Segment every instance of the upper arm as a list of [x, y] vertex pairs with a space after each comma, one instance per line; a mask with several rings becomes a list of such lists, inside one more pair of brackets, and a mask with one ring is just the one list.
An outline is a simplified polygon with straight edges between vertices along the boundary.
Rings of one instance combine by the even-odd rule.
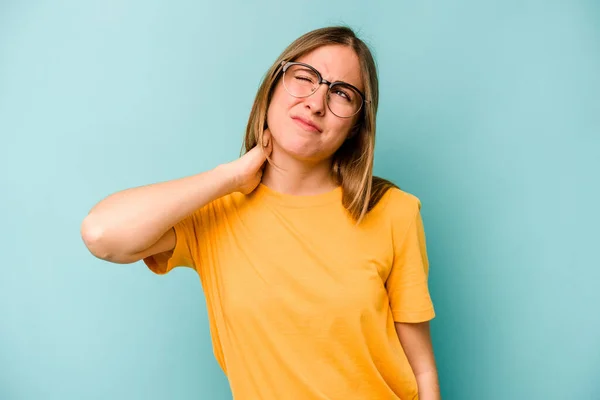
[[400, 203], [397, 207], [399, 215], [393, 223], [393, 237], [394, 255], [391, 269], [386, 281], [386, 287], [394, 320], [396, 322], [418, 323], [433, 319], [435, 315], [433, 304], [429, 291], [428, 282], [429, 263], [427, 254], [425, 233], [418, 200], [414, 200], [408, 205]]
[[158, 274], [165, 274], [177, 267], [188, 267], [196, 270], [201, 265], [201, 258], [207, 245], [207, 240], [214, 224], [215, 216], [213, 210], [213, 203], [207, 205], [197, 210], [177, 223], [170, 229], [153, 245], [139, 254], [137, 259], [141, 258], [151, 271]]
[[153, 245], [136, 256], [137, 259], [142, 259], [144, 263], [148, 266], [150, 270], [158, 274], [166, 274], [174, 268], [180, 266], [190, 267], [195, 269], [199, 250], [199, 243], [202, 239], [198, 235], [204, 230], [200, 229], [201, 224], [196, 215], [193, 214], [185, 218], [170, 229]]
[[137, 253], [119, 256], [118, 258], [116, 257], [107, 258], [108, 261], [119, 264], [129, 264], [148, 258], [155, 258], [157, 261], [170, 258], [176, 245], [176, 236], [173, 227], [164, 234], [154, 244], [142, 251]]
[[141, 252], [134, 255], [133, 258], [136, 260], [144, 259], [152, 257], [157, 263], [166, 262], [172, 255], [177, 242], [177, 240], [174, 228], [170, 228], [160, 239], [151, 246]]

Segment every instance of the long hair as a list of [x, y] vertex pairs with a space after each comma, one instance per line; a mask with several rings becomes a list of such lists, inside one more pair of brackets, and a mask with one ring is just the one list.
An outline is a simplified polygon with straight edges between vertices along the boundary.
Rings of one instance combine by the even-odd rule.
[[319, 28], [303, 35], [291, 43], [280, 55], [269, 69], [261, 83], [254, 101], [247, 124], [243, 149], [247, 152], [263, 141], [263, 132], [266, 127], [266, 116], [275, 86], [281, 77], [282, 61], [293, 61], [317, 48], [327, 45], [344, 45], [354, 49], [360, 61], [362, 79], [365, 87], [365, 96], [369, 101], [364, 104], [356, 124], [352, 129], [348, 138], [333, 156], [332, 175], [338, 184], [342, 186], [342, 203], [357, 224], [379, 201], [388, 189], [397, 186], [387, 180], [373, 176], [373, 166], [376, 125], [376, 116], [379, 96], [377, 70], [371, 51], [365, 43], [359, 39], [351, 28], [342, 26]]

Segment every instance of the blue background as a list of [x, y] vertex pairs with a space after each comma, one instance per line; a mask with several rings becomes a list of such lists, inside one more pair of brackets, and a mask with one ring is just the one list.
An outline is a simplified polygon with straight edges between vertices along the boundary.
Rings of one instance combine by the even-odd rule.
[[205, 305], [199, 281], [193, 271], [181, 268], [165, 277], [153, 275], [143, 264], [115, 265], [95, 259], [86, 251], [79, 234], [80, 222], [95, 202], [118, 190], [200, 172], [237, 157], [254, 94], [265, 71], [289, 42], [310, 29], [341, 23], [350, 25], [373, 47], [380, 71], [381, 96], [375, 170], [422, 199], [431, 263], [431, 289], [438, 316], [432, 326], [444, 400], [555, 399], [600, 399], [600, 262], [598, 256], [600, 213], [600, 3], [593, 1], [313, 1], [293, 2], [259, 1], [0, 1], [0, 210], [2, 234], [0, 244], [0, 399], [229, 399], [228, 385], [212, 354]]

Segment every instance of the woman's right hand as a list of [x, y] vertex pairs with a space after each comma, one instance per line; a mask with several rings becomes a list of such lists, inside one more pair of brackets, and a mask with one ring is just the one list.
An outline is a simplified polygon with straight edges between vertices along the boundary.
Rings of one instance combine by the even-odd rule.
[[230, 172], [234, 183], [235, 191], [245, 194], [249, 194], [258, 186], [261, 181], [265, 162], [272, 150], [272, 143], [271, 134], [268, 128], [263, 133], [263, 143], [257, 145], [245, 154], [236, 160], [225, 165]]
[[168, 252], [175, 246], [176, 240], [172, 227], [177, 223], [208, 203], [234, 191], [238, 191], [247, 194], [253, 191], [261, 181], [265, 160], [272, 150], [271, 135], [267, 129], [263, 134], [264, 143], [255, 147], [238, 159], [207, 171], [182, 178], [128, 189], [112, 194], [96, 204], [84, 219], [81, 226], [81, 235], [88, 249], [98, 258], [117, 263], [131, 263], [158, 253]]

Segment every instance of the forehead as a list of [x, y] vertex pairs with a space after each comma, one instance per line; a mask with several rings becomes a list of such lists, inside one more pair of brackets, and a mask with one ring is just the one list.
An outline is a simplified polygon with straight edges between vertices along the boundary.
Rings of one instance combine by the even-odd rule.
[[326, 45], [318, 48], [298, 58], [297, 61], [305, 63], [310, 65], [317, 69], [326, 80], [331, 81], [343, 81], [351, 84], [363, 91], [364, 87], [362, 80], [359, 58], [351, 47], [340, 45]]

